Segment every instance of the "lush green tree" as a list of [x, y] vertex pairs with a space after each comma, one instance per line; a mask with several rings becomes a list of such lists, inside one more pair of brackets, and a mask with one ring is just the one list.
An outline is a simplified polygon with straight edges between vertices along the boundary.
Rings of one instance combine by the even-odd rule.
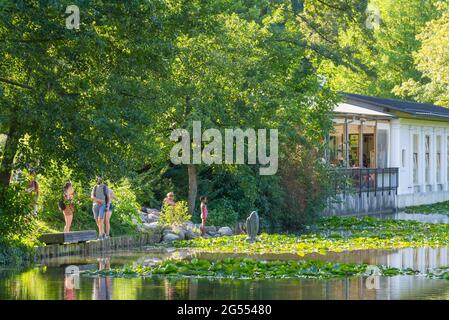
[[418, 78], [409, 78], [405, 80], [401, 86], [397, 88], [396, 93], [401, 96], [412, 97], [418, 101], [435, 103], [435, 104], [449, 107], [449, 55], [448, 51], [449, 43], [449, 4], [445, 2], [439, 2], [436, 6], [440, 16], [428, 23], [421, 33], [417, 36], [417, 40], [420, 41], [420, 47], [414, 54], [414, 60], [416, 68], [422, 73], [422, 77]]
[[[352, 20], [345, 24], [330, 23], [327, 27], [334, 31], [322, 32], [323, 38], [313, 34], [320, 42], [333, 41], [338, 51], [348, 52], [353, 60], [359, 62], [364, 68], [356, 68], [342, 64], [338, 65], [331, 61], [324, 61], [320, 67], [320, 71], [329, 79], [329, 84], [334, 90], [386, 97], [395, 97], [395, 87], [410, 79], [418, 80], [421, 76], [421, 72], [414, 65], [412, 53], [420, 47], [420, 41], [416, 37], [423, 29], [428, 21], [434, 18], [437, 13], [434, 6], [435, 0], [370, 0], [368, 5], [368, 1], [358, 1], [358, 11]], [[367, 21], [377, 15], [379, 25], [367, 24]]]
[[122, 176], [141, 162], [142, 154], [151, 152], [151, 141], [146, 134], [158, 102], [161, 80], [166, 72], [166, 61], [171, 51], [170, 31], [173, 24], [170, 19], [171, 2], [151, 1], [134, 1], [126, 3], [119, 1], [82, 1], [78, 3], [81, 17], [79, 30], [66, 28], [64, 11], [71, 1], [46, 1], [28, 0], [2, 2], [0, 20], [0, 132], [7, 135], [0, 165], [0, 186], [8, 186], [13, 167], [29, 163], [42, 168], [44, 172], [51, 164], [66, 165], [82, 177], [105, 173], [112, 177]]

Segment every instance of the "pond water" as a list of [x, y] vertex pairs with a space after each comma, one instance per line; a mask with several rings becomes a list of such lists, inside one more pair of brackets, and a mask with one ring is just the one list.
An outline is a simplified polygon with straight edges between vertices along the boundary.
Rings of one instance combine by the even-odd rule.
[[[409, 276], [379, 277], [378, 290], [369, 286], [365, 277], [326, 280], [296, 279], [235, 280], [221, 279], [204, 279], [190, 278], [178, 279], [156, 278], [140, 278], [89, 277], [80, 275], [78, 284], [71, 276], [65, 274], [67, 266], [77, 266], [81, 270], [89, 269], [94, 270], [145, 262], [149, 263], [170, 257], [186, 258], [191, 254], [185, 251], [159, 252], [150, 250], [146, 252], [129, 252], [117, 253], [111, 256], [76, 257], [52, 259], [27, 270], [19, 271], [12, 269], [0, 269], [0, 299], [66, 300], [85, 299], [89, 300], [156, 299], [332, 299], [449, 299], [449, 280], [429, 279], [422, 276]], [[331, 260], [372, 263], [378, 263], [399, 267], [411, 267], [425, 271], [429, 268], [449, 265], [448, 255], [449, 249], [439, 249], [421, 248], [392, 251], [372, 250], [329, 254], [321, 257]], [[270, 257], [264, 256], [258, 258], [265, 259]], [[198, 258], [207, 258], [201, 254]]]
[[[221, 259], [227, 257], [243, 257], [237, 254], [197, 254], [184, 250], [148, 248], [138, 252], [119, 252], [112, 255], [85, 257], [69, 257], [45, 260], [34, 267], [24, 270], [9, 268], [0, 269], [0, 299], [11, 300], [29, 299], [36, 300], [69, 300], [178, 299], [285, 299], [324, 299], [328, 300], [355, 299], [361, 300], [390, 299], [449, 299], [449, 280], [429, 279], [424, 276], [406, 276], [380, 277], [375, 289], [368, 284], [366, 277], [354, 277], [342, 279], [323, 280], [307, 279], [277, 279], [243, 280], [186, 278], [180, 279], [132, 277], [128, 278], [73, 276], [66, 274], [67, 267], [75, 266], [81, 270], [92, 270], [113, 268], [138, 263], [150, 264], [169, 258], [190, 258]], [[334, 253], [329, 253], [325, 255], [313, 254], [302, 257], [293, 254], [246, 256], [252, 258], [265, 260], [284, 259], [319, 259], [337, 262], [377, 264], [404, 269], [409, 268], [425, 273], [430, 269], [449, 265], [449, 248], [434, 249], [425, 247], [394, 250], [368, 250]], [[419, 221], [433, 223], [449, 223], [449, 217], [442, 215], [431, 215], [398, 213], [393, 215], [384, 215], [380, 218], [389, 218]]]

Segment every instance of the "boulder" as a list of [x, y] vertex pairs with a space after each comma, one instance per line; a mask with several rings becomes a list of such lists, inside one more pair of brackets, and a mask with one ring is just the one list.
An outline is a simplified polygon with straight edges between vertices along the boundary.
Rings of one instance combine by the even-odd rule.
[[229, 236], [233, 235], [233, 232], [231, 228], [227, 227], [221, 227], [218, 231], [218, 233], [222, 236]]
[[161, 211], [156, 209], [148, 209], [145, 211], [149, 214], [155, 215], [158, 216], [160, 215]]
[[143, 212], [140, 212], [141, 220], [143, 223], [149, 223], [150, 221], [148, 219], [148, 214]]
[[144, 229], [151, 230], [157, 229], [159, 226], [157, 222], [153, 222], [151, 223], [143, 223], [143, 225], [142, 225]]
[[163, 241], [169, 242], [177, 240], [180, 240], [180, 237], [178, 235], [171, 233], [166, 233], [168, 234], [164, 234], [163, 239]]
[[217, 228], [214, 226], [207, 226], [206, 225], [205, 230], [207, 233], [212, 232], [217, 232]]
[[186, 230], [185, 235], [185, 239], [188, 240], [193, 240], [194, 238], [198, 238], [200, 235], [200, 233], [196, 231], [192, 230]]
[[187, 230], [186, 230], [179, 226], [178, 226], [174, 228], [173, 229], [173, 233], [179, 236], [180, 239], [183, 240], [185, 239], [185, 235]]
[[151, 223], [152, 222], [157, 222], [159, 220], [159, 216], [155, 214], [151, 213], [146, 216], [147, 222]]
[[216, 237], [221, 236], [220, 233], [213, 231], [207, 231], [206, 233], [212, 237]]

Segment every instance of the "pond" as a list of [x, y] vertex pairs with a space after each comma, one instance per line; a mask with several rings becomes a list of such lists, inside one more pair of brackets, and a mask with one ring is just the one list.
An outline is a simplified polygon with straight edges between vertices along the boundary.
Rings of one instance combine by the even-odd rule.
[[[212, 260], [233, 257], [237, 258], [246, 257], [262, 260], [275, 260], [316, 259], [345, 263], [361, 263], [373, 265], [382, 265], [403, 269], [409, 268], [425, 273], [435, 268], [449, 265], [449, 248], [409, 248], [397, 250], [363, 250], [347, 252], [331, 253], [325, 255], [310, 254], [303, 257], [293, 254], [276, 254], [254, 255], [204, 253], [195, 254], [188, 250], [169, 248], [153, 248], [149, 247], [144, 250], [128, 252], [117, 252], [111, 255], [84, 257], [69, 257], [46, 260], [31, 268], [24, 270], [17, 270], [13, 268], [0, 269], [0, 299], [11, 300], [31, 299], [36, 300], [110, 300], [137, 299], [141, 300], [174, 299], [292, 299], [296, 300], [319, 299], [333, 300], [348, 299], [368, 300], [385, 299], [449, 299], [449, 281], [441, 279], [430, 279], [422, 275], [405, 275], [389, 277], [380, 276], [376, 290], [369, 285], [366, 277], [355, 277], [326, 280], [320, 279], [278, 279], [240, 280], [200, 278], [151, 278], [133, 277], [123, 278], [90, 276], [82, 275], [74, 281], [73, 276], [66, 274], [66, 268], [76, 266], [80, 271], [116, 268], [136, 264], [150, 264], [170, 258], [184, 259], [193, 257]], [[393, 215], [384, 215], [379, 217], [435, 223], [449, 223], [449, 217], [445, 215], [433, 215], [397, 213]]]
[[[92, 269], [102, 269], [164, 259], [175, 256], [179, 258], [189, 257], [189, 253], [183, 250], [154, 251], [150, 250], [143, 252], [123, 252], [108, 256], [76, 257], [52, 259], [27, 270], [19, 271], [12, 269], [4, 269], [0, 271], [0, 299], [66, 300], [153, 299], [333, 299], [449, 299], [449, 280], [429, 279], [423, 276], [407, 276], [379, 277], [378, 289], [369, 288], [365, 277], [354, 277], [342, 279], [323, 280], [307, 279], [278, 279], [244, 280], [186, 278], [182, 279], [154, 278], [135, 277], [131, 278], [89, 277], [81, 275], [77, 284], [72, 283], [64, 272], [68, 266], [77, 266], [81, 270]], [[449, 249], [418, 248], [392, 251], [374, 250], [355, 252], [336, 253], [324, 256], [325, 259], [356, 262], [378, 263], [400, 267], [411, 267], [425, 271], [426, 269], [449, 264]], [[271, 257], [263, 256], [259, 259], [266, 259]], [[201, 254], [200, 258], [207, 257]]]

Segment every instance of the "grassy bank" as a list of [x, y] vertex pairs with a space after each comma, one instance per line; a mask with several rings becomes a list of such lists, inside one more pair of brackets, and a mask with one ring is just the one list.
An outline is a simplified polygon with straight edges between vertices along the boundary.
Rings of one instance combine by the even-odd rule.
[[442, 247], [449, 246], [449, 224], [430, 224], [413, 221], [389, 220], [381, 220], [368, 217], [360, 218], [335, 218], [323, 219], [315, 225], [307, 227], [308, 232], [300, 235], [260, 234], [257, 242], [252, 244], [245, 241], [246, 236], [240, 235], [230, 237], [212, 238], [206, 239], [200, 238], [189, 241], [175, 241], [175, 246], [179, 248], [190, 248], [204, 252], [219, 252], [230, 253], [234, 252], [256, 254], [272, 253], [276, 254], [285, 253], [294, 253], [301, 256], [311, 253], [320, 253], [348, 251], [370, 249], [392, 249], [429, 246], [434, 247]]

